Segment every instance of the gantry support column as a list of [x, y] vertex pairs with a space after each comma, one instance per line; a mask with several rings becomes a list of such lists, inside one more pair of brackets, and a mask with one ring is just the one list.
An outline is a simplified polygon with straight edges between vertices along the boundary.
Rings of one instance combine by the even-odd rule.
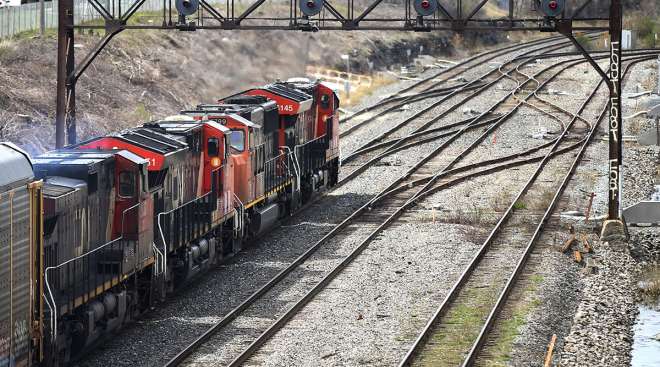
[[626, 230], [623, 220], [621, 207], [623, 174], [622, 170], [623, 154], [623, 143], [621, 83], [622, 57], [621, 39], [622, 29], [622, 5], [621, 0], [611, 0], [610, 17], [610, 70], [609, 74], [610, 82], [610, 115], [608, 127], [609, 133], [609, 173], [608, 218], [603, 225], [601, 236], [605, 240], [617, 237], [625, 237]]
[[72, 144], [76, 142], [75, 106], [75, 83], [72, 77], [75, 69], [74, 46], [74, 34], [73, 23], [74, 11], [73, 0], [59, 0], [58, 5], [58, 44], [57, 77], [56, 118], [56, 148], [62, 148], [65, 144], [65, 138], [68, 144]]

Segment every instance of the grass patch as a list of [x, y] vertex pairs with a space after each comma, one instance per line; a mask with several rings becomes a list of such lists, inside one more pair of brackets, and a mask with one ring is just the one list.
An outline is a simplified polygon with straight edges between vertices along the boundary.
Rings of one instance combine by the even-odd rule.
[[343, 106], [351, 106], [357, 104], [366, 97], [370, 96], [374, 92], [396, 81], [392, 77], [380, 76], [374, 75], [371, 85], [368, 87], [361, 87], [354, 89], [350, 89], [350, 98], [347, 98], [343, 87], [338, 91], [339, 97], [341, 102]]
[[517, 210], [522, 210], [527, 209], [527, 205], [526, 203], [521, 201], [516, 201], [518, 202], [514, 203], [513, 208]]
[[466, 293], [459, 296], [456, 305], [448, 310], [447, 314], [442, 319], [442, 326], [434, 332], [422, 353], [419, 365], [428, 366], [456, 366], [462, 364], [465, 354], [469, 350], [477, 336], [497, 296], [497, 290], [490, 288], [470, 288]]
[[660, 266], [651, 266], [643, 270], [641, 277], [640, 278], [639, 286], [643, 301], [652, 305], [657, 304], [657, 300], [660, 299]]
[[519, 302], [513, 306], [513, 313], [511, 317], [501, 322], [497, 327], [497, 338], [490, 351], [489, 355], [492, 359], [490, 360], [488, 365], [499, 366], [505, 366], [510, 360], [514, 342], [520, 333], [520, 329], [527, 323], [527, 316], [534, 310], [540, 306], [542, 302], [536, 295], [537, 291], [545, 276], [538, 274], [534, 274], [529, 277], [529, 281], [523, 292], [523, 296]]
[[659, 30], [658, 24], [654, 18], [647, 16], [641, 16], [635, 23], [633, 29], [637, 30], [638, 36], [637, 45], [643, 47], [653, 47], [655, 43], [655, 35]]
[[144, 103], [140, 102], [139, 101], [136, 105], [134, 112], [134, 116], [137, 121], [144, 122], [149, 121], [151, 118], [151, 114], [147, 109]]
[[593, 47], [591, 39], [585, 34], [578, 34], [575, 38], [578, 43], [585, 49], [590, 51]]
[[492, 348], [494, 359], [490, 362], [495, 362], [491, 365], [505, 365], [511, 358], [511, 353], [513, 349], [513, 343], [518, 335], [520, 328], [526, 324], [527, 314], [536, 307], [531, 303], [520, 308], [516, 309], [512, 317], [503, 321], [499, 330], [498, 337], [498, 341]]

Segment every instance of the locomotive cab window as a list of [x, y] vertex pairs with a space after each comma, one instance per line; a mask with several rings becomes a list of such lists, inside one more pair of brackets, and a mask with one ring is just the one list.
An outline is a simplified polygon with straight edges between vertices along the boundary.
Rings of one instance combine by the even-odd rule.
[[124, 171], [119, 174], [119, 193], [120, 197], [127, 198], [131, 198], [135, 196], [136, 192], [136, 178], [133, 172]]
[[323, 94], [321, 97], [321, 105], [323, 109], [328, 109], [330, 106], [330, 98], [327, 94]]
[[219, 157], [219, 140], [216, 138], [209, 138], [207, 142], [207, 147], [208, 155], [211, 157]]
[[231, 134], [229, 135], [230, 137], [230, 145], [233, 151], [238, 152], [243, 152], [245, 149], [245, 132], [242, 130], [232, 130]]

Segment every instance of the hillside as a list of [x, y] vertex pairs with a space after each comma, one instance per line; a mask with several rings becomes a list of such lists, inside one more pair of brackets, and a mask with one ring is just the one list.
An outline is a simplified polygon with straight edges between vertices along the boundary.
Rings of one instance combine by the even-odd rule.
[[[442, 33], [327, 32], [311, 33], [277, 31], [257, 33], [249, 31], [233, 32], [203, 32], [127, 31], [115, 38], [81, 78], [77, 86], [77, 114], [79, 137], [84, 138], [134, 125], [142, 121], [163, 116], [200, 102], [209, 102], [252, 85], [302, 75], [307, 64], [345, 69], [341, 54], [351, 52], [351, 70], [366, 72], [369, 60], [378, 71], [407, 60], [406, 49], [412, 49], [413, 58], [423, 44], [425, 54], [452, 55], [465, 47], [494, 42], [494, 36], [474, 36], [460, 42], [459, 48]], [[14, 141], [34, 154], [54, 147], [56, 38], [52, 35], [45, 38], [28, 38], [0, 41], [0, 92], [0, 139]], [[97, 40], [98, 36], [77, 34], [76, 53], [79, 61]]]

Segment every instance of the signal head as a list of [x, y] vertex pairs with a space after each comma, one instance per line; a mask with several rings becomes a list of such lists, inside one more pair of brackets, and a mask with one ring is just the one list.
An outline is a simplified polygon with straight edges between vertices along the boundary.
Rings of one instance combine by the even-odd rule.
[[324, 4], [324, 0], [308, 0], [304, 1], [300, 1], [299, 7], [304, 16], [314, 16], [318, 14], [322, 11]]
[[556, 17], [560, 16], [563, 11], [565, 7], [565, 0], [540, 0], [539, 9], [542, 14], [546, 17]]
[[414, 8], [416, 12], [417, 12], [419, 16], [427, 16], [431, 15], [437, 11], [438, 7], [437, 0], [414, 0]]
[[187, 16], [194, 14], [198, 9], [199, 4], [199, 0], [176, 0], [175, 3], [176, 8], [180, 15]]

